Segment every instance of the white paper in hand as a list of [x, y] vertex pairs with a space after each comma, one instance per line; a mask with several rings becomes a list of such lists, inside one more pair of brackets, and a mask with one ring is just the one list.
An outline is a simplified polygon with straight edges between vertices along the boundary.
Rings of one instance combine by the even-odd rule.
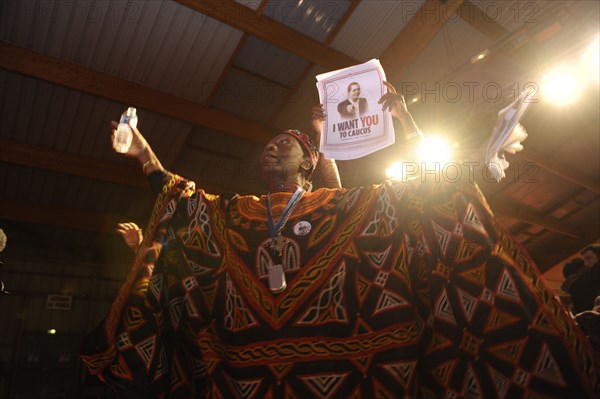
[[492, 134], [488, 143], [486, 151], [485, 164], [487, 169], [496, 181], [500, 181], [505, 175], [504, 170], [508, 169], [509, 164], [502, 153], [505, 152], [513, 154], [523, 149], [521, 142], [527, 138], [527, 133], [523, 127], [519, 123], [531, 103], [534, 93], [534, 89], [526, 89], [520, 93], [518, 99], [498, 112], [498, 118]]
[[323, 105], [326, 116], [321, 133], [320, 150], [327, 159], [349, 160], [362, 157], [393, 144], [395, 139], [391, 113], [383, 111], [378, 103], [379, 99], [386, 93], [385, 80], [385, 74], [378, 60], [374, 59], [366, 63], [327, 73], [316, 76], [320, 101]]

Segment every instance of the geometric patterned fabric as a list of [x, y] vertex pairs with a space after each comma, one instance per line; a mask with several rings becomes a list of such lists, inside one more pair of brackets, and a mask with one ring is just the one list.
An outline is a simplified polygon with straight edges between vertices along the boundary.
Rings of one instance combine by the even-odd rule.
[[[227, 200], [195, 189], [193, 183], [165, 172], [165, 186], [157, 201], [143, 242], [130, 273], [103, 324], [85, 341], [82, 357], [89, 370], [126, 397], [305, 398], [599, 398], [598, 361], [584, 336], [542, 280], [534, 263], [494, 219], [477, 187], [469, 182], [392, 182], [356, 189], [321, 189], [303, 196], [282, 231], [285, 240], [281, 256], [288, 287], [278, 295], [269, 291], [267, 270], [273, 263], [264, 197], [237, 196]], [[271, 203], [276, 221], [292, 193], [271, 193]], [[297, 223], [310, 222], [310, 231], [298, 235]]]

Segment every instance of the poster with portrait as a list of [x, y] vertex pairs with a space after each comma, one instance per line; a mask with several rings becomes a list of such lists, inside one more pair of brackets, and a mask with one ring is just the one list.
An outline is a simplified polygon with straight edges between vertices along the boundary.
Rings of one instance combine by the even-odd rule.
[[323, 105], [326, 116], [321, 133], [320, 149], [326, 158], [331, 159], [347, 160], [359, 158], [367, 155], [393, 144], [395, 139], [391, 113], [382, 111], [382, 107], [378, 102], [381, 97], [387, 90], [384, 84], [385, 74], [379, 60], [374, 59], [365, 63], [358, 65], [322, 74], [316, 76], [320, 101]]

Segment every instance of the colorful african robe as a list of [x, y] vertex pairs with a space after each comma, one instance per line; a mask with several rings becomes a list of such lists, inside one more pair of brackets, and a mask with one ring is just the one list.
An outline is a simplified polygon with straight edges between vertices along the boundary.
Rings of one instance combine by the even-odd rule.
[[[265, 197], [209, 195], [176, 175], [166, 174], [163, 192], [159, 195], [145, 238], [132, 269], [103, 325], [89, 337], [82, 357], [89, 370], [127, 397], [304, 398], [598, 398], [597, 359], [581, 332], [540, 277], [538, 269], [494, 219], [477, 187], [466, 182], [391, 183], [356, 189], [323, 189], [304, 195], [281, 232], [285, 238], [280, 260], [270, 250]], [[288, 288], [276, 295], [269, 290], [267, 279], [268, 267], [280, 261], [285, 270]], [[292, 193], [272, 193], [270, 202], [277, 220]]]

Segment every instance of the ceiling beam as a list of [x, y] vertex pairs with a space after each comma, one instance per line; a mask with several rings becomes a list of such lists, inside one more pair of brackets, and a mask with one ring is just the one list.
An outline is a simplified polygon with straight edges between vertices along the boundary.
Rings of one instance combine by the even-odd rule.
[[233, 0], [175, 0], [181, 4], [192, 9], [267, 42], [319, 65], [334, 69], [346, 67], [361, 63], [351, 57], [309, 37], [263, 14], [257, 15], [256, 11]]
[[568, 237], [578, 239], [582, 237], [582, 232], [578, 229], [564, 222], [553, 217], [540, 214], [520, 204], [505, 198], [496, 198], [492, 199], [487, 199], [493, 212], [519, 221], [540, 226], [552, 231]]
[[388, 47], [380, 58], [382, 66], [384, 67], [388, 81], [393, 82], [397, 81], [400, 77], [416, 59], [429, 44], [444, 25], [457, 11], [462, 4], [464, 0], [451, 0], [444, 3], [438, 0], [427, 0], [405, 26], [400, 33]]
[[293, 89], [293, 87], [279, 82], [274, 80], [267, 77], [251, 71], [238, 66], [232, 65], [229, 69], [238, 73], [242, 74], [251, 78], [259, 80], [271, 86], [283, 89], [287, 92]]
[[[0, 162], [4, 162], [87, 178], [136, 188], [149, 189], [149, 184], [142, 172], [140, 166], [106, 161], [48, 148], [36, 146], [0, 138]], [[232, 191], [233, 187], [228, 187], [208, 182], [203, 182], [203, 188], [210, 192], [219, 192]]]
[[545, 246], [535, 253], [535, 260], [542, 273], [565, 262], [565, 260], [574, 255], [578, 255], [581, 250], [587, 245], [598, 242], [598, 233], [600, 230], [600, 219], [596, 218], [595, 220], [590, 220], [590, 223], [585, 226], [582, 232], [582, 236], [579, 240], [565, 239], [558, 239], [551, 245]]
[[[210, 93], [206, 98], [204, 102], [205, 105], [210, 106], [214, 98], [219, 91], [228, 73], [233, 66], [235, 60], [247, 41], [249, 37], [248, 33], [244, 33], [241, 39], [237, 43], [236, 47], [230, 55], [227, 63], [222, 70], [219, 77], [216, 82], [211, 89]], [[255, 11], [257, 17], [262, 13], [269, 0], [262, 0], [261, 3]]]
[[35, 203], [27, 203], [0, 199], [0, 219], [36, 224], [69, 229], [98, 232], [107, 233], [114, 233], [116, 224], [126, 220], [130, 220], [131, 216], [112, 214], [108, 214], [61, 208], [51, 205]]
[[[294, 86], [292, 86], [291, 90], [286, 91], [285, 99], [279, 104], [271, 115], [268, 121], [269, 125], [275, 125], [276, 121], [286, 106], [292, 102], [293, 96], [297, 95], [297, 90], [309, 75], [313, 68], [313, 64], [309, 64], [304, 70], [296, 82]], [[330, 33], [324, 43], [327, 45], [331, 44], [337, 36], [345, 24], [352, 15], [362, 0], [351, 0], [350, 4], [344, 13]]]
[[62, 151], [41, 147], [0, 138], [0, 161], [77, 176], [128, 186], [148, 189], [149, 185], [141, 171], [141, 167], [120, 163], [114, 163]]
[[490, 16], [474, 4], [467, 0], [465, 0], [460, 6], [457, 13], [463, 20], [482, 33], [495, 41], [506, 35], [509, 31], [500, 24], [494, 20], [494, 18]]
[[596, 194], [600, 194], [600, 183], [572, 169], [564, 164], [560, 165], [550, 166], [549, 158], [540, 154], [535, 152], [534, 150], [529, 149], [526, 151], [515, 155], [525, 161], [534, 163], [543, 169], [561, 178], [588, 190]]
[[[93, 179], [139, 188], [148, 188], [148, 183], [137, 166], [118, 164], [51, 149], [20, 143], [5, 139], [0, 139], [0, 161]], [[537, 225], [566, 236], [574, 238], [581, 238], [581, 232], [575, 228], [555, 218], [539, 214], [507, 199], [503, 198], [489, 201], [492, 209], [495, 213], [528, 223]], [[0, 212], [0, 218], [29, 222], [35, 222], [37, 215], [37, 211], [28, 211], [21, 207], [7, 203]], [[64, 225], [60, 223], [63, 217], [55, 218], [58, 214], [69, 213], [65, 210], [46, 208], [46, 215], [52, 215], [52, 223], [43, 222], [44, 218], [40, 219], [40, 223], [57, 225], [68, 228], [78, 228], [79, 224], [67, 220]], [[206, 189], [215, 192], [229, 191], [226, 188], [206, 184]], [[90, 215], [97, 227], [100, 216]], [[71, 213], [77, 215], [79, 211], [75, 211]], [[37, 208], [45, 206], [36, 204]], [[101, 231], [94, 227], [93, 231]], [[10, 218], [6, 215], [15, 215]], [[23, 212], [26, 216], [20, 216]]]
[[275, 130], [249, 118], [245, 118], [212, 108], [166, 93], [78, 65], [71, 63], [30, 50], [12, 45], [5, 42], [0, 42], [0, 68], [32, 77], [122, 103], [128, 104], [154, 112], [234, 136], [260, 143], [268, 142], [273, 136]]

